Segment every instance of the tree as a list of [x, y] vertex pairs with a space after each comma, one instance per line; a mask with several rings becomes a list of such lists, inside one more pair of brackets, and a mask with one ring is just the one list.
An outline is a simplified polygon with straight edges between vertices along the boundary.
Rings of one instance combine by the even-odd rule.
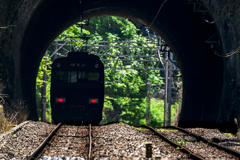
[[[42, 117], [40, 115], [42, 108], [42, 100], [41, 102], [42, 94], [42, 88], [44, 81], [46, 84], [46, 91], [47, 89], [46, 96], [47, 107], [46, 112], [46, 117], [49, 122], [51, 122], [51, 112], [50, 95], [51, 77], [51, 68], [52, 62], [50, 57], [49, 59], [49, 54], [48, 56], [44, 56], [41, 62], [38, 70], [38, 74], [36, 80], [36, 97], [37, 101], [38, 117]], [[46, 72], [47, 76], [47, 81], [45, 81], [43, 80], [44, 72]]]
[[[158, 71], [151, 70], [147, 72], [142, 70], [136, 70], [132, 69], [115, 71], [115, 69], [106, 69], [105, 72], [105, 92], [104, 115], [104, 122], [113, 121], [115, 116], [118, 114], [122, 119], [126, 123], [138, 125], [142, 123], [145, 118], [146, 106], [146, 95], [147, 89], [146, 82], [148, 79], [152, 83], [162, 83], [162, 79], [161, 79]], [[90, 36], [90, 41], [103, 41], [101, 40], [112, 41], [121, 41], [123, 40], [139, 42], [149, 42], [149, 39], [141, 35], [137, 34], [138, 29], [134, 25], [134, 24], [127, 19], [119, 17], [108, 16], [106, 17], [97, 17], [90, 20], [90, 25], [85, 27], [81, 29], [79, 24], [76, 24], [70, 27], [61, 34], [59, 35], [58, 40], [65, 39], [69, 39], [73, 37], [80, 37], [84, 35], [84, 34]], [[109, 52], [113, 55], [116, 55], [121, 52], [120, 49], [111, 47], [106, 51]], [[157, 44], [146, 44], [132, 43], [131, 46], [139, 46], [152, 47]], [[73, 41], [69, 43], [71, 43], [77, 48], [85, 44], [82, 42], [77, 42]], [[40, 83], [41, 81], [42, 69], [39, 69], [39, 73], [37, 81]], [[139, 48], [132, 48], [134, 54], [139, 54]], [[40, 99], [39, 90], [40, 84], [38, 84], [37, 89], [38, 99]], [[120, 61], [117, 65], [128, 65], [121, 61]], [[50, 84], [50, 76], [48, 76], [48, 84]], [[153, 87], [152, 93], [158, 89]], [[115, 60], [122, 58], [116, 56]], [[132, 65], [137, 65], [136, 60]], [[43, 63], [46, 62], [41, 62], [40, 68], [41, 68]], [[116, 45], [116, 43], [112, 43], [109, 45]], [[126, 45], [126, 43], [122, 43], [121, 45]], [[94, 42], [94, 44], [99, 44], [96, 42]], [[49, 109], [50, 104], [48, 106], [48, 111]], [[51, 102], [47, 100], [48, 103]], [[50, 65], [48, 68], [50, 69]]]

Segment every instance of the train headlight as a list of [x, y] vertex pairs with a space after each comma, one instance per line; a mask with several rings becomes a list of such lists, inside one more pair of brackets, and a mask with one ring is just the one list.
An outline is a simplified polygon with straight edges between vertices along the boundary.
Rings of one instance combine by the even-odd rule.
[[97, 64], [95, 64], [95, 68], [98, 68], [99, 65]]
[[98, 99], [89, 99], [89, 104], [97, 104], [98, 103]]
[[56, 102], [59, 103], [65, 103], [65, 98], [56, 98]]

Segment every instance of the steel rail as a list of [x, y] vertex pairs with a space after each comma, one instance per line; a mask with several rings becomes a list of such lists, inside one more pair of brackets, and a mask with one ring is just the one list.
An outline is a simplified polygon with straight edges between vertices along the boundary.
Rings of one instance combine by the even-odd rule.
[[178, 147], [182, 149], [179, 151], [181, 151], [190, 155], [192, 157], [189, 157], [195, 160], [204, 160], [204, 158], [200, 156], [195, 154], [191, 151], [185, 148], [177, 143], [176, 143], [172, 141], [162, 134], [157, 131], [153, 128], [149, 126], [145, 125], [140, 126], [143, 127], [144, 127], [149, 129], [157, 135], [162, 139], [166, 141], [171, 145], [176, 148]]
[[91, 160], [91, 153], [92, 143], [91, 130], [91, 124], [89, 124], [89, 131], [88, 129], [89, 133], [89, 142], [88, 147], [87, 160]]
[[234, 150], [230, 148], [226, 147], [223, 146], [213, 142], [210, 140], [206, 139], [203, 137], [193, 133], [189, 131], [179, 127], [173, 126], [169, 126], [164, 128], [171, 128], [176, 129], [185, 133], [191, 136], [193, 136], [198, 140], [196, 141], [201, 141], [208, 144], [209, 145], [213, 146], [211, 147], [216, 147], [216, 148], [224, 151], [232, 155], [235, 155], [236, 157], [240, 157], [240, 152]]
[[27, 156], [27, 160], [32, 160], [36, 159], [43, 150], [45, 147], [56, 133], [59, 129], [61, 125], [61, 123], [59, 123], [51, 132], [41, 144], [36, 148], [34, 152], [32, 152], [32, 153], [28, 158]]

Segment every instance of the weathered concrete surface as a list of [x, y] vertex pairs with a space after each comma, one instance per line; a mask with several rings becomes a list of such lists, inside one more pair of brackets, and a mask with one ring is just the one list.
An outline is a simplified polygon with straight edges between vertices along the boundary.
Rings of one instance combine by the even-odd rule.
[[[165, 39], [173, 51], [176, 57], [180, 56], [179, 63], [182, 72], [184, 88], [183, 93], [183, 108], [181, 114], [179, 125], [184, 126], [217, 126], [220, 122], [228, 124], [236, 117], [240, 118], [239, 107], [239, 79], [239, 56], [237, 55], [227, 58], [221, 58], [213, 54], [210, 46], [204, 42], [215, 32], [219, 32], [220, 37], [225, 52], [231, 51], [240, 45], [239, 40], [240, 31], [239, 30], [239, 9], [240, 5], [238, 1], [231, 0], [228, 8], [221, 19], [214, 25], [207, 25], [200, 16], [193, 12], [193, 8], [189, 5], [187, 0], [173, 0], [166, 3], [151, 28], [157, 33]], [[0, 42], [0, 80], [7, 86], [6, 93], [9, 94], [11, 99], [20, 99], [24, 100], [29, 104], [31, 113], [29, 119], [37, 120], [37, 115], [35, 97], [35, 78], [40, 60], [50, 43], [65, 29], [79, 20], [80, 12], [79, 0], [71, 0], [67, 1], [61, 0], [0, 0]], [[114, 1], [108, 0], [90, 0], [86, 1], [82, 0], [83, 5], [82, 12], [84, 18], [90, 18], [95, 16], [108, 15], [115, 15], [130, 18], [149, 26], [156, 14], [163, 1], [163, 0], [138, 1], [132, 0], [118, 0]], [[209, 10], [210, 17], [217, 18], [226, 2], [226, 0], [202, 0]]]
[[[26, 101], [30, 101], [27, 99], [22, 97], [21, 70], [21, 59], [20, 50], [22, 41], [26, 27], [29, 22], [31, 15], [39, 4], [41, 0], [33, 0], [35, 1], [27, 0], [1, 0], [0, 3], [0, 61], [0, 79], [6, 86], [5, 93], [9, 94], [11, 99], [16, 100], [21, 99]], [[32, 109], [30, 106], [30, 112], [33, 117], [36, 117], [37, 113], [36, 114], [36, 109]], [[33, 102], [31, 105], [36, 106]], [[32, 97], [35, 98], [34, 94]]]
[[[224, 72], [223, 83], [223, 89], [220, 106], [220, 113], [218, 119], [220, 123], [232, 122], [232, 125], [229, 126], [234, 127], [234, 118], [240, 119], [240, 57], [239, 53], [224, 59], [224, 67], [223, 74]], [[217, 27], [219, 31], [223, 45], [224, 52], [228, 53], [233, 51], [237, 49], [240, 45], [240, 0], [231, 0], [225, 12], [221, 18], [216, 22]], [[217, 19], [221, 12], [227, 1], [228, 0], [203, 0], [204, 4], [206, 5], [214, 19]]]

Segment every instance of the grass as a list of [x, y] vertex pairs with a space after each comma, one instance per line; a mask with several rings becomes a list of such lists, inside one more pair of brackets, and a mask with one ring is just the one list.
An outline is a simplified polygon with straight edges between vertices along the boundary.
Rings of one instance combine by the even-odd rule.
[[11, 124], [9, 119], [5, 118], [5, 116], [3, 111], [3, 107], [4, 106], [0, 105], [0, 134], [3, 133], [7, 132], [9, 130], [15, 126], [14, 124]]
[[158, 133], [159, 131], [168, 132], [175, 132], [179, 130], [173, 130], [161, 129], [157, 129]]
[[8, 134], [10, 135], [8, 136], [12, 136], [14, 133], [15, 132], [12, 132]]
[[0, 85], [0, 134], [8, 131], [12, 128], [24, 121], [28, 118], [29, 112], [27, 105], [21, 100], [14, 101], [10, 101], [10, 105], [7, 103], [5, 103], [5, 99], [1, 95], [4, 91], [5, 87], [1, 82]]
[[[150, 126], [155, 128], [162, 127], [163, 127], [164, 115], [164, 100], [153, 98], [151, 100], [151, 105], [150, 110], [151, 114], [150, 119], [151, 123]], [[178, 101], [176, 102], [172, 105], [171, 106], [171, 120], [173, 123], [174, 118], [176, 114], [176, 112], [178, 108], [181, 103], [182, 102]], [[145, 110], [146, 108], [146, 102], [145, 100], [143, 105], [142, 103], [142, 108], [143, 106]], [[145, 122], [145, 119], [144, 120]]]
[[231, 133], [222, 133], [225, 135], [229, 137], [233, 137], [233, 134]]
[[[150, 125], [151, 127], [158, 128], [163, 127], [164, 115], [164, 100], [159, 99], [155, 98], [151, 98], [150, 109]], [[131, 118], [129, 118], [130, 116], [127, 118], [121, 115], [124, 115], [122, 111], [122, 113], [120, 113], [120, 120], [127, 124], [139, 126], [137, 125], [146, 125], [146, 117], [143, 115], [146, 115], [147, 104], [147, 100], [148, 99], [144, 98], [142, 103], [134, 107], [139, 108], [135, 111], [129, 112], [129, 115], [131, 115]], [[114, 121], [114, 116], [116, 115], [114, 112], [114, 108], [110, 102], [105, 99], [103, 113], [103, 118], [102, 122], [106, 123], [109, 122]], [[180, 101], [176, 101], [175, 103], [171, 105], [171, 118], [172, 126], [178, 109], [181, 104], [181, 102]], [[132, 108], [130, 107], [128, 108], [126, 107], [128, 103], [129, 102], [125, 101], [121, 103], [123, 103], [127, 111], [128, 111]], [[114, 114], [109, 114], [106, 112], [106, 108], [108, 108], [113, 112], [110, 112]]]
[[172, 139], [173, 142], [184, 144], [182, 143], [193, 143], [190, 141], [186, 141], [182, 139], [176, 140]]
[[150, 129], [138, 128], [136, 126], [136, 129], [141, 131], [148, 130]]
[[[3, 104], [0, 104], [0, 134], [3, 133], [4, 133], [10, 130], [14, 127], [16, 126], [27, 119], [29, 112], [27, 106], [21, 101], [16, 101], [14, 102], [12, 101], [10, 106], [6, 104], [1, 105]], [[3, 110], [3, 105], [4, 105], [5, 108]]]

